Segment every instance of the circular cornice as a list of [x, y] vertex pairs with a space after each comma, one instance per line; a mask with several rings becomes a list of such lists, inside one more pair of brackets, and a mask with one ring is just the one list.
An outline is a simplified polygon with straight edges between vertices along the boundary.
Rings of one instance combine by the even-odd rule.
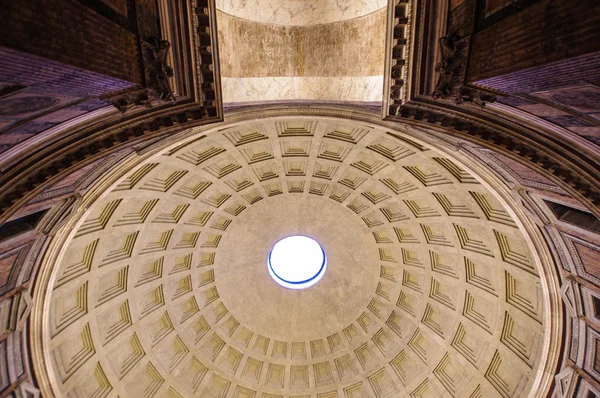
[[[136, 394], [140, 385], [176, 396], [222, 388], [241, 396], [314, 393], [320, 396], [352, 396], [368, 390], [379, 396], [402, 391], [417, 393], [423, 389], [469, 395], [474, 390], [501, 395], [505, 385], [518, 395], [544, 396], [551, 384], [561, 335], [560, 303], [550, 256], [537, 232], [493, 175], [461, 153], [448, 154], [447, 144], [425, 131], [351, 119], [353, 113], [330, 110], [330, 116], [309, 117], [292, 114], [303, 110], [289, 110], [292, 115], [268, 118], [268, 112], [234, 115], [220, 125], [185, 132], [114, 169], [85, 196], [76, 216], [56, 235], [43, 262], [37, 284], [32, 322], [34, 364], [45, 396], [65, 396], [70, 393], [119, 391], [121, 395]], [[270, 279], [262, 261], [254, 266], [236, 260], [244, 252], [251, 261], [259, 241], [269, 248], [280, 234], [309, 233], [332, 249], [329, 276], [311, 290], [280, 293], [304, 293], [305, 308], [296, 297], [282, 299], [283, 310], [288, 304], [291, 321], [276, 315], [278, 308], [265, 306], [261, 293], [268, 296]], [[190, 367], [203, 376], [197, 384], [185, 382]], [[320, 205], [325, 210], [313, 220], [302, 216]], [[319, 311], [330, 315], [326, 327], [318, 327]], [[244, 274], [236, 281], [233, 276], [240, 268]], [[302, 316], [310, 325], [302, 329]], [[260, 228], [267, 220], [272, 228]], [[250, 227], [257, 233], [244, 234]]]

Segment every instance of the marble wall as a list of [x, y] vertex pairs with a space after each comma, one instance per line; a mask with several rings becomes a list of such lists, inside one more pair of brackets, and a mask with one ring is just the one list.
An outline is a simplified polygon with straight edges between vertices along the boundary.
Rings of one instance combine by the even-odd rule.
[[258, 23], [237, 18], [221, 12], [218, 13], [219, 48], [221, 60], [221, 72], [224, 77], [308, 76], [373, 76], [383, 74], [386, 12], [382, 9], [370, 15], [349, 21], [323, 25], [299, 27]]
[[218, 12], [219, 48], [224, 102], [248, 102], [284, 99], [305, 99], [347, 101], [380, 101], [382, 97], [383, 80], [386, 10], [380, 10], [362, 17], [335, 23], [310, 26], [286, 26], [254, 22], [238, 18], [222, 12]]
[[240, 18], [259, 22], [286, 25], [313, 25], [331, 23], [360, 17], [380, 9], [387, 5], [387, 0], [216, 0], [217, 9]]
[[383, 75], [380, 76], [350, 77], [278, 77], [222, 78], [222, 93], [225, 103], [305, 99], [310, 100], [351, 101], [382, 101]]

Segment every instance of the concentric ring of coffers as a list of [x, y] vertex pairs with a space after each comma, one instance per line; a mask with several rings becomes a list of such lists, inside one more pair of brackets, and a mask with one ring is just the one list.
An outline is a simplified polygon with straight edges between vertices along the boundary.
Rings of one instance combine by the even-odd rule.
[[[527, 239], [501, 199], [456, 159], [404, 132], [349, 119], [301, 116], [272, 118], [219, 126], [177, 142], [133, 168], [90, 207], [72, 231], [52, 276], [44, 329], [49, 377], [57, 394], [73, 397], [141, 396], [294, 397], [392, 397], [400, 394], [502, 397], [525, 396], [533, 386], [543, 357], [545, 307], [538, 268]], [[365, 306], [343, 314], [352, 319], [329, 334], [306, 340], [289, 340], [263, 332], [277, 329], [277, 318], [261, 316], [261, 307], [252, 312], [257, 331], [240, 322], [245, 315], [220, 294], [229, 281], [218, 279], [222, 247], [228, 242], [243, 241], [245, 237], [228, 235], [239, 218], [284, 198], [295, 204], [308, 200], [333, 204], [367, 236], [374, 255], [356, 260], [376, 284], [365, 298]], [[335, 297], [319, 288], [323, 282], [297, 294], [321, 294], [335, 304]], [[345, 266], [331, 261], [328, 268]]]

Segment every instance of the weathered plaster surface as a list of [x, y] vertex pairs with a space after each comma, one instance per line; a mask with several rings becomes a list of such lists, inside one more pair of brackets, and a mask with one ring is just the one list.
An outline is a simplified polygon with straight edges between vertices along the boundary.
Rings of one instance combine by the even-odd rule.
[[313, 26], [283, 26], [253, 22], [233, 17], [223, 13], [218, 13], [219, 47], [222, 77], [306, 76], [373, 76], [383, 74], [385, 35], [385, 9], [361, 18], [332, 24]]
[[224, 103], [304, 99], [342, 101], [382, 101], [383, 76], [367, 76], [365, 77], [267, 77], [245, 78], [222, 78], [222, 89]]
[[331, 23], [360, 17], [380, 9], [387, 5], [387, 0], [287, 0], [283, 1], [277, 0], [216, 0], [217, 9], [240, 18], [266, 23], [286, 25], [311, 25]]
[[380, 101], [382, 97], [386, 14], [383, 10], [349, 21], [313, 26], [284, 26], [254, 22], [233, 17], [222, 12], [218, 13], [219, 39], [223, 94], [225, 103], [285, 99], [304, 99], [350, 101]]

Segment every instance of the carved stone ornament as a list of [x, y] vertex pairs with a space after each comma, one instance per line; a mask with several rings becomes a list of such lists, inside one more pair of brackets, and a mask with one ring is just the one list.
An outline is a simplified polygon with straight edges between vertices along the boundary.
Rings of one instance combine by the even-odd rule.
[[171, 66], [167, 65], [167, 54], [171, 46], [168, 41], [154, 38], [147, 42], [142, 42], [143, 53], [146, 79], [146, 84], [149, 96], [153, 99], [159, 99], [168, 102], [174, 102], [175, 98], [169, 83], [168, 79], [173, 76], [173, 70]]
[[442, 53], [442, 60], [436, 65], [435, 70], [439, 75], [435, 90], [432, 94], [433, 98], [436, 99], [442, 98], [443, 99], [450, 97], [454, 89], [453, 78], [453, 71], [456, 67], [457, 61], [456, 53], [457, 49], [457, 41], [460, 39], [456, 33], [452, 33], [452, 34], [440, 37], [439, 42]]
[[19, 332], [23, 330], [26, 324], [30, 314], [31, 310], [32, 301], [31, 296], [28, 290], [24, 289], [21, 289], [12, 296], [11, 309], [9, 320], [9, 325], [8, 330], [13, 331]]
[[488, 103], [493, 103], [497, 100], [496, 96], [471, 87], [461, 86], [458, 90], [458, 94], [455, 100], [456, 104], [461, 105], [465, 102], [471, 102], [483, 107]]
[[124, 113], [130, 109], [135, 106], [143, 106], [146, 108], [152, 107], [151, 101], [148, 95], [147, 89], [139, 89], [137, 90], [128, 92], [119, 95], [115, 97], [111, 98], [112, 105], [116, 107], [121, 113]]
[[175, 98], [168, 79], [174, 75], [172, 67], [167, 64], [167, 55], [171, 45], [168, 41], [160, 39], [154, 38], [147, 41], [143, 41], [142, 46], [146, 83], [146, 88], [126, 92], [110, 99], [113, 105], [123, 113], [135, 106], [143, 106], [147, 108], [152, 107], [152, 101], [174, 102]]
[[469, 38], [460, 38], [455, 32], [439, 38], [439, 42], [442, 53], [442, 60], [436, 65], [435, 69], [439, 76], [432, 97], [435, 99], [449, 99], [454, 98], [456, 104], [461, 105], [469, 101], [482, 107], [489, 103], [497, 101], [495, 96], [472, 87], [463, 86], [466, 67], [466, 61], [468, 53], [468, 42]]
[[16, 398], [39, 398], [40, 396], [40, 392], [35, 386], [28, 382], [23, 382], [25, 383], [20, 384], [18, 388], [14, 391], [14, 394]]
[[559, 373], [555, 376], [555, 383], [556, 387], [552, 398], [566, 398], [574, 395], [575, 390], [577, 386], [578, 376], [576, 372], [573, 368], [565, 368]]

